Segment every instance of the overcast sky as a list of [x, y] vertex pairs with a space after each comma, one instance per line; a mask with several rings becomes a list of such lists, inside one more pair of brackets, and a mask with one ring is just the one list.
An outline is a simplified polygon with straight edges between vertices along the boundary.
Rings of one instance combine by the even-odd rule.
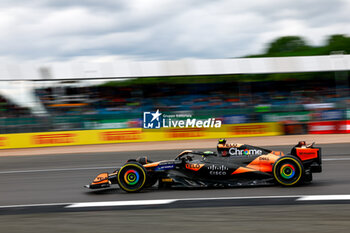
[[43, 62], [84, 60], [89, 61], [109, 61], [117, 59], [138, 60], [169, 60], [187, 58], [227, 58], [262, 53], [268, 42], [280, 36], [291, 35], [299, 35], [305, 37], [311, 45], [321, 45], [329, 34], [350, 34], [350, 0], [248, 0], [244, 1], [222, 0], [83, 0], [0, 0], [0, 62], [15, 61], [30, 61]]

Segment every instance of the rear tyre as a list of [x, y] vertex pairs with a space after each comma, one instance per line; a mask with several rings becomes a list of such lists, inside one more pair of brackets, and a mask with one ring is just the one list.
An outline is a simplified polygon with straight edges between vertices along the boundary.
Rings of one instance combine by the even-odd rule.
[[273, 167], [273, 175], [275, 179], [275, 181], [281, 185], [286, 186], [291, 186], [299, 184], [303, 179], [304, 173], [304, 169], [302, 164], [299, 159], [293, 156], [283, 156], [276, 161]]
[[146, 181], [147, 173], [145, 169], [140, 163], [134, 162], [128, 162], [119, 170], [117, 179], [119, 184], [120, 188], [127, 192], [138, 192], [142, 190], [142, 189], [145, 185]]

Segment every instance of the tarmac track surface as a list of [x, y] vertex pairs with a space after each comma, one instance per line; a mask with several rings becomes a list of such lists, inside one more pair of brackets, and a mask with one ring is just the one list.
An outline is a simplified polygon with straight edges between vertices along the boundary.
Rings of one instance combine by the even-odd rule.
[[[153, 160], [169, 159], [175, 157], [181, 150], [136, 152], [94, 153], [39, 156], [0, 157], [0, 188], [0, 206], [51, 203], [92, 202], [101, 201], [149, 200], [153, 199], [233, 197], [263, 196], [306, 195], [341, 194], [350, 194], [350, 152], [350, 144], [330, 144], [322, 145], [323, 159], [323, 172], [314, 174], [314, 181], [310, 184], [298, 187], [286, 188], [278, 186], [223, 189], [179, 190], [146, 190], [140, 193], [134, 194], [125, 193], [117, 187], [102, 191], [91, 191], [83, 188], [82, 186], [89, 183], [100, 172], [112, 172], [114, 167], [121, 166], [128, 158], [135, 158], [141, 155], [146, 155]], [[287, 153], [292, 146], [270, 147], [275, 150], [281, 150]]]
[[[113, 171], [114, 167], [121, 166], [127, 159], [145, 155], [154, 160], [171, 159], [182, 150], [163, 151], [99, 153], [71, 154], [40, 156], [30, 156], [0, 157], [0, 206], [55, 203], [118, 201], [167, 199], [234, 197], [266, 196], [321, 195], [350, 194], [350, 178], [349, 174], [350, 160], [350, 144], [329, 144], [322, 145], [324, 162], [322, 173], [314, 175], [314, 181], [310, 184], [297, 187], [287, 188], [277, 186], [222, 189], [180, 190], [148, 190], [135, 194], [125, 193], [117, 188], [113, 188], [105, 191], [92, 192], [81, 187], [93, 179], [97, 173], [105, 171]], [[316, 232], [350, 232], [350, 204], [314, 204], [302, 205], [274, 205], [220, 206], [193, 208], [145, 209], [122, 211], [115, 210], [62, 213], [37, 213], [9, 215], [2, 213], [0, 217], [0, 232], [110, 232], [114, 231], [125, 232], [177, 232], [181, 231], [190, 232], [267, 232], [299, 232], [303, 231]], [[288, 152], [292, 146], [267, 147]]]

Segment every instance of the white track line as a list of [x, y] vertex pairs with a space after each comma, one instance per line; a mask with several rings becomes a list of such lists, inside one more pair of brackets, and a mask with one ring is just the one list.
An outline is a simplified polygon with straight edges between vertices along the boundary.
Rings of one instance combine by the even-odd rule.
[[77, 208], [100, 207], [130, 206], [155, 205], [159, 205], [170, 204], [179, 201], [200, 201], [223, 200], [232, 200], [267, 199], [295, 198], [295, 201], [335, 201], [350, 200], [350, 194], [346, 194], [344, 195], [302, 195], [280, 196], [256, 196], [234, 197], [224, 197], [202, 198], [195, 198], [173, 199], [169, 199], [147, 200], [140, 200], [118, 201], [92, 202], [70, 203], [56, 203], [38, 204], [34, 204], [12, 205], [0, 206], [0, 208], [17, 208], [34, 207], [57, 206], [61, 206], [64, 208]]
[[173, 199], [169, 199], [147, 200], [141, 200], [121, 201], [117, 201], [97, 202], [93, 202], [71, 203], [58, 203], [36, 204], [30, 204], [16, 205], [12, 205], [0, 206], [0, 208], [14, 208], [29, 207], [52, 206], [57, 206], [66, 205], [65, 209], [66, 208], [90, 207], [98, 207], [98, 206], [102, 207], [107, 206], [121, 206], [132, 205], [136, 202], [139, 206], [140, 204], [145, 203], [144, 205], [168, 204], [177, 201], [196, 201], [209, 200], [207, 201], [214, 200], [233, 200], [238, 199], [236, 200], [245, 199], [262, 199], [266, 198], [270, 199], [277, 198], [298, 198], [303, 197], [300, 195], [293, 196], [256, 196], [234, 197], [224, 197], [202, 198], [195, 198]]
[[12, 205], [0, 206], [0, 210], [2, 208], [19, 208], [34, 207], [38, 207], [55, 206], [61, 206], [70, 205], [73, 203], [46, 203], [42, 204], [28, 204], [16, 205]]
[[304, 196], [297, 199], [297, 201], [324, 201], [331, 200], [329, 201], [344, 200], [350, 200], [350, 195], [312, 195], [308, 196]]
[[74, 208], [95, 207], [101, 207], [120, 206], [124, 206], [145, 205], [149, 205], [168, 204], [173, 203], [179, 201], [203, 201], [208, 200], [206, 201], [215, 200], [228, 200], [259, 199], [263, 199], [284, 198], [298, 198], [302, 196], [252, 196], [250, 197], [225, 197], [203, 198], [195, 198], [173, 199], [169, 199], [151, 200], [147, 200], [125, 201], [120, 201], [98, 202], [87, 202], [71, 204], [71, 205], [64, 207], [67, 208]]
[[322, 161], [345, 161], [350, 160], [350, 158], [329, 158], [325, 159], [322, 159]]
[[145, 200], [125, 201], [119, 201], [99, 202], [88, 202], [71, 204], [71, 205], [64, 207], [67, 208], [76, 208], [95, 207], [104, 207], [123, 206], [128, 206], [147, 205], [153, 205], [168, 204], [172, 203], [176, 201], [176, 199], [165, 199], [163, 200]]

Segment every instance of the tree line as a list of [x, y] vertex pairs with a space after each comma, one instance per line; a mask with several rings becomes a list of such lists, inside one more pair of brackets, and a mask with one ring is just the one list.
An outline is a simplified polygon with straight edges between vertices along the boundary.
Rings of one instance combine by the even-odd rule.
[[273, 57], [296, 56], [310, 56], [319, 55], [342, 54], [350, 54], [350, 36], [338, 34], [329, 36], [323, 45], [319, 46], [313, 46], [308, 43], [305, 38], [298, 36], [284, 36], [276, 39], [269, 44], [263, 54], [251, 55], [245, 57]]

